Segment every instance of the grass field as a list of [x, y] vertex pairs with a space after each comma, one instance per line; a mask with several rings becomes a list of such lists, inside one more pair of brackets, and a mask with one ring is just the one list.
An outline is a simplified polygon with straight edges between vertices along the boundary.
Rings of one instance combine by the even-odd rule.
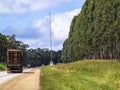
[[6, 70], [6, 64], [4, 63], [0, 63], [0, 71]]
[[50, 66], [42, 67], [41, 70], [41, 82], [40, 87], [41, 85], [41, 90], [120, 90], [120, 64], [119, 62], [115, 62], [102, 60], [94, 60], [96, 61], [88, 60], [89, 61], [85, 60], [87, 61], [82, 61], [66, 64], [59, 64], [55, 66]]

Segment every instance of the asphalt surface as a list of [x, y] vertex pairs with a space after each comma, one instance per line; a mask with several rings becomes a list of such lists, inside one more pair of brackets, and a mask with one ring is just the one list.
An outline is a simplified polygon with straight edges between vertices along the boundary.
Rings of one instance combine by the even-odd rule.
[[[0, 84], [2, 84], [11, 79], [22, 74], [23, 73], [10, 73], [8, 75], [7, 71], [0, 71]], [[28, 69], [24, 69], [23, 72], [24, 73], [25, 72], [27, 72], [31, 70], [30, 68], [26, 68]]]
[[32, 69], [26, 69], [22, 72], [24, 73], [13, 73], [7, 74], [7, 72], [0, 72], [0, 90], [39, 90], [39, 82], [40, 84], [39, 80], [40, 82], [39, 76], [40, 78], [40, 68], [34, 68]]

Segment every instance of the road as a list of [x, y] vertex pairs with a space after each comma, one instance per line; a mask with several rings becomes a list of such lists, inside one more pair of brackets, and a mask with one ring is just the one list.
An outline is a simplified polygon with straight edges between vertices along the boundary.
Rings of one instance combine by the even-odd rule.
[[[9, 73], [9, 74], [5, 71], [0, 71], [0, 84], [4, 83], [9, 80], [13, 78], [22, 74], [23, 73]], [[23, 72], [27, 72], [31, 70], [31, 68], [27, 68], [23, 70]]]
[[[40, 72], [40, 68], [34, 68], [31, 70], [25, 71], [21, 74], [17, 75], [18, 74], [13, 74], [16, 75], [15, 77], [5, 82], [0, 84], [0, 90], [39, 90], [39, 85], [40, 81], [39, 83]], [[6, 76], [2, 75], [4, 76], [0, 75], [0, 78], [4, 77], [8, 76], [7, 75], [10, 76], [8, 75], [12, 76], [11, 75], [10, 73], [9, 75], [7, 74]]]

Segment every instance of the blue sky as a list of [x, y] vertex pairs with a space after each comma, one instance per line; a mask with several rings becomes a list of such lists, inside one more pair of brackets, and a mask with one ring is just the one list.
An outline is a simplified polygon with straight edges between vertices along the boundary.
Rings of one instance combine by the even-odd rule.
[[51, 23], [52, 37], [53, 49], [56, 50], [62, 49], [63, 44], [64, 40], [68, 37], [69, 29], [71, 21], [74, 16], [79, 14], [83, 4], [84, 4], [85, 0], [0, 0], [0, 33], [2, 33], [6, 35], [10, 35], [14, 34], [16, 35], [16, 39], [25, 42], [23, 43], [28, 43], [30, 46], [30, 48], [48, 48], [50, 47], [49, 40], [49, 26], [50, 28], [49, 21], [49, 17], [48, 15], [50, 11], [51, 13]]

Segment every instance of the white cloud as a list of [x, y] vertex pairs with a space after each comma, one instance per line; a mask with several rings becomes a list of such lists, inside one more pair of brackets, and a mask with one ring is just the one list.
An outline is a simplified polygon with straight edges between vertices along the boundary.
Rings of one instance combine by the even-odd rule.
[[[4, 32], [6, 34], [10, 34], [9, 35], [14, 33], [17, 37], [17, 39], [18, 39], [24, 42], [24, 43], [28, 43], [29, 44], [31, 48], [38, 48], [36, 47], [43, 48], [50, 48], [50, 29], [49, 20], [49, 16], [45, 16], [47, 17], [40, 18], [42, 19], [34, 20], [32, 23], [31, 27], [27, 28], [19, 29], [21, 28], [17, 29], [16, 27], [16, 29], [8, 27], [5, 31], [7, 30], [7, 32], [6, 33]], [[62, 49], [63, 44], [64, 40], [68, 37], [68, 34], [70, 29], [70, 25], [72, 20], [74, 16], [79, 14], [81, 9], [76, 9], [72, 10], [73, 11], [57, 14], [51, 15], [51, 24], [52, 36], [53, 50], [57, 50]]]
[[73, 18], [73, 17], [79, 13], [80, 13], [80, 9], [75, 9], [75, 10], [68, 12], [60, 14], [56, 14], [54, 17], [53, 15], [52, 26], [53, 37], [58, 40], [63, 40], [67, 38], [68, 37], [68, 33], [70, 29], [70, 25]]
[[[81, 9], [75, 9], [72, 11], [63, 13], [57, 14], [51, 16], [51, 25], [52, 35], [53, 45], [53, 49], [57, 50], [62, 48], [62, 45], [64, 41], [68, 36], [69, 31], [70, 29], [70, 25], [72, 20], [74, 16], [79, 14]], [[50, 30], [49, 26], [50, 28], [49, 23], [49, 17], [47, 16], [43, 18], [38, 20], [33, 21], [33, 23], [32, 23], [34, 28], [39, 29], [36, 31], [40, 30], [39, 31], [43, 36], [42, 38], [49, 40], [49, 31], [50, 33], [49, 29]], [[54, 43], [56, 44], [55, 46], [54, 47]], [[56, 42], [59, 43], [57, 44], [56, 43]], [[62, 42], [60, 43], [57, 42]], [[48, 40], [47, 42], [49, 42]]]
[[58, 5], [62, 3], [64, 3], [69, 1], [71, 0], [0, 0], [0, 13], [24, 13], [29, 11], [40, 10], [50, 8]]

